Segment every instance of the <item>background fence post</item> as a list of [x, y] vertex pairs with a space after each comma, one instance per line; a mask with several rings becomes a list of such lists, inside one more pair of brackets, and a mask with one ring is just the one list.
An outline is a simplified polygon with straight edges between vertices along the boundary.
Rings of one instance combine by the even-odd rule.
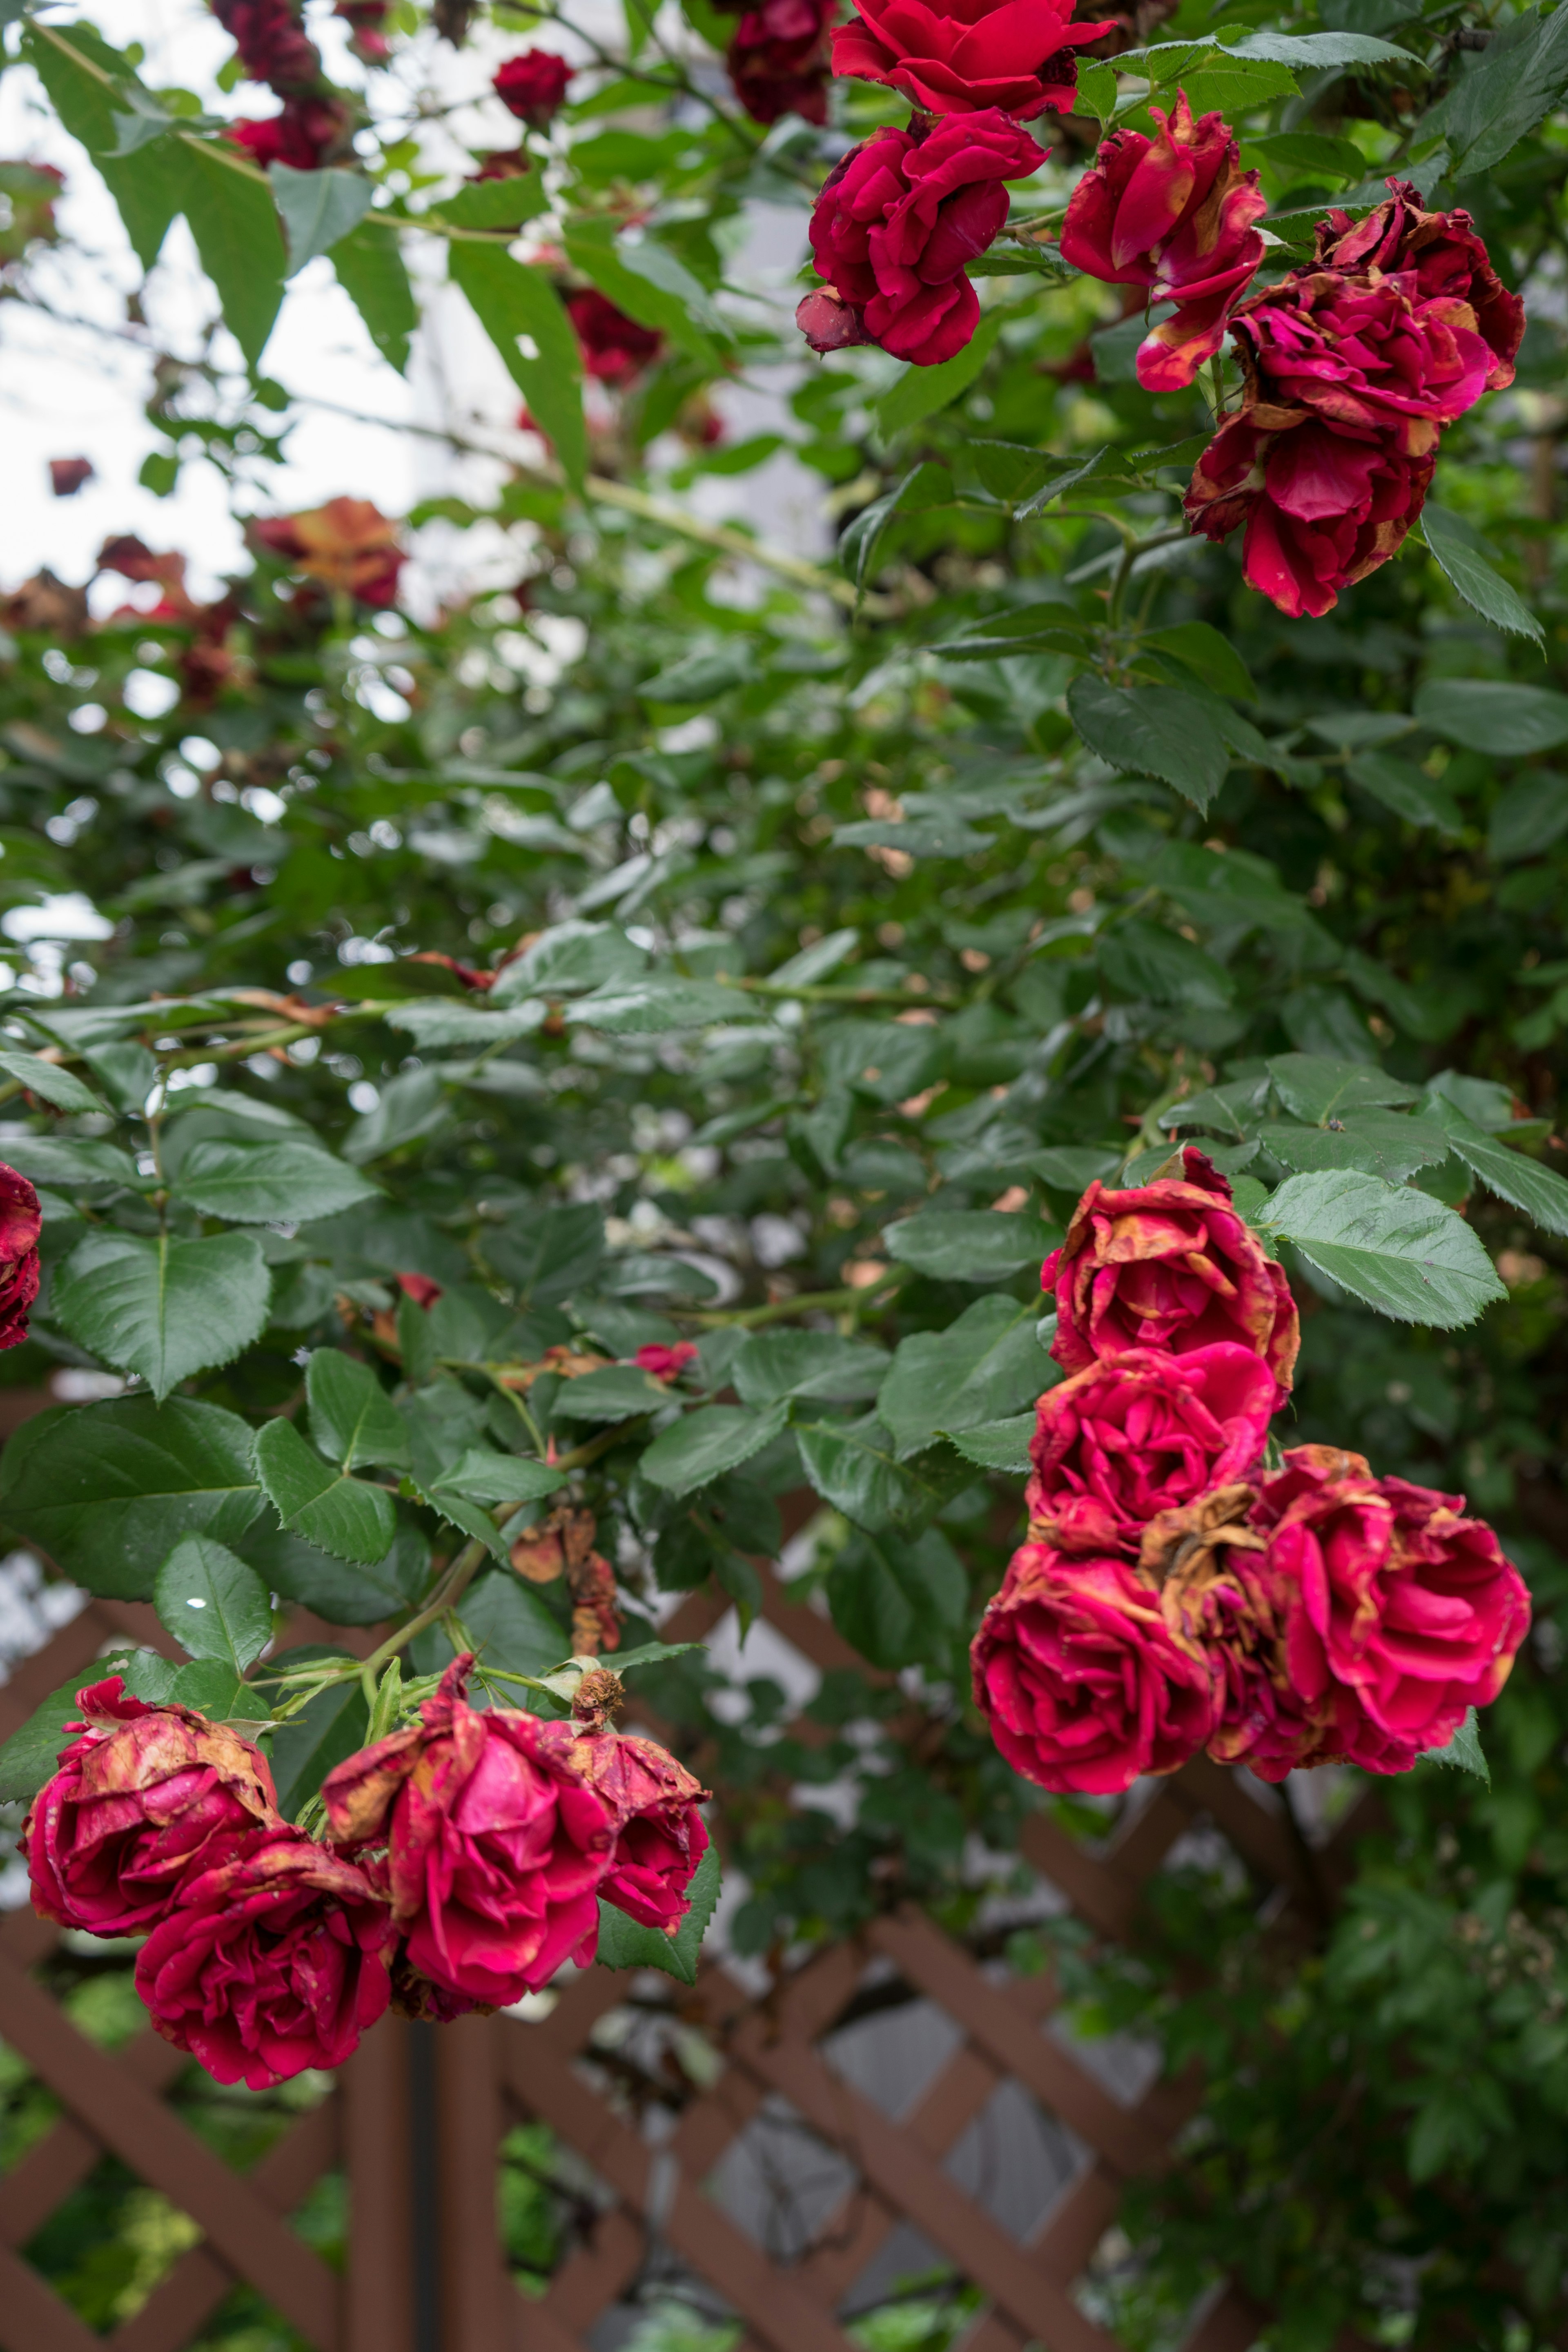
[[437, 2352], [435, 2343], [421, 2344], [416, 2330], [416, 2236], [413, 2143], [415, 2118], [410, 2091], [410, 2030], [401, 2020], [388, 2014], [366, 2039], [342, 2071], [343, 2128], [342, 2149], [349, 2184], [349, 2252], [345, 2288], [344, 2352]]

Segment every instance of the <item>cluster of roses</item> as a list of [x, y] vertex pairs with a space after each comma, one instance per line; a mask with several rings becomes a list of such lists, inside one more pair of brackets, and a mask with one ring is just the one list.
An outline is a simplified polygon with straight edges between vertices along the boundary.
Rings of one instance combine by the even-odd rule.
[[264, 2088], [310, 2068], [340, 2065], [385, 2009], [440, 2021], [510, 2004], [545, 1985], [566, 1958], [586, 1966], [595, 1952], [600, 1895], [641, 1924], [673, 1933], [689, 1907], [688, 1887], [707, 1844], [697, 1780], [661, 1748], [608, 1724], [620, 1685], [602, 1668], [584, 1675], [572, 1720], [545, 1721], [510, 1709], [475, 1710], [465, 1698], [472, 1658], [458, 1658], [412, 1724], [345, 1759], [323, 1784], [328, 1838], [319, 1842], [280, 1816], [267, 1759], [235, 1730], [181, 1705], [145, 1706], [115, 1675], [78, 1693], [80, 1716], [53, 1778], [37, 1797], [23, 1833], [35, 1910], [66, 1927], [106, 1937], [142, 1935], [135, 1984], [158, 2032], [223, 2082]]
[[1342, 1760], [1382, 1774], [1405, 1771], [1500, 1692], [1531, 1622], [1528, 1591], [1487, 1525], [1465, 1514], [1463, 1499], [1372, 1472], [1363, 1456], [1316, 1444], [1289, 1449], [1265, 1467], [1270, 1417], [1287, 1400], [1300, 1339], [1287, 1280], [1235, 1210], [1226, 1181], [1189, 1147], [1181, 1174], [1126, 1191], [1091, 1185], [1041, 1276], [1059, 1314], [1052, 1352], [1069, 1375], [1038, 1401], [1027, 1496], [1029, 1529], [972, 1644], [975, 1698], [1013, 1768], [1051, 1790], [1117, 1794], [1143, 1774], [1173, 1772], [1200, 1750], [1277, 1782], [1296, 1768]]
[[[227, 132], [264, 170], [276, 162], [297, 170], [314, 170], [350, 157], [354, 123], [352, 108], [326, 83], [320, 52], [306, 32], [299, 10], [287, 0], [208, 0], [213, 12], [236, 43], [243, 77], [270, 88], [282, 100], [281, 111], [268, 118], [237, 120]], [[381, 28], [390, 0], [337, 0], [335, 13], [352, 25], [353, 48], [368, 63], [382, 64], [390, 57], [390, 47]]]

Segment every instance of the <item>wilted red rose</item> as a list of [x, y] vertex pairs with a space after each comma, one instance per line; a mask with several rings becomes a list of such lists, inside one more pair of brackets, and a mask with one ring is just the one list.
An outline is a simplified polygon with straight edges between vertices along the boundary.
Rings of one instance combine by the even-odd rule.
[[377, 608], [389, 607], [395, 600], [401, 569], [406, 559], [398, 542], [398, 525], [369, 501], [341, 496], [316, 509], [281, 517], [253, 519], [247, 527], [251, 539], [308, 578], [332, 588], [344, 590], [363, 603]]
[[678, 1379], [687, 1365], [696, 1360], [699, 1350], [693, 1342], [679, 1341], [674, 1343], [650, 1342], [637, 1349], [633, 1358], [634, 1365], [667, 1385]]
[[597, 1893], [641, 1924], [674, 1935], [689, 1906], [689, 1885], [710, 1841], [699, 1807], [708, 1792], [673, 1756], [651, 1740], [599, 1725], [590, 1728], [578, 1722], [555, 1722], [543, 1726], [541, 1740], [548, 1751], [561, 1755], [603, 1801], [616, 1822], [616, 1842], [608, 1868]]
[[734, 94], [754, 121], [769, 124], [792, 112], [819, 125], [826, 122], [827, 32], [836, 0], [765, 0], [742, 15], [727, 51], [726, 60]]
[[492, 87], [509, 110], [537, 131], [545, 129], [563, 102], [575, 69], [562, 57], [541, 49], [529, 49], [505, 61], [493, 77]]
[[1268, 1258], [1233, 1205], [1229, 1183], [1197, 1150], [1188, 1146], [1181, 1155], [1183, 1173], [1135, 1188], [1113, 1189], [1093, 1181], [1074, 1211], [1064, 1244], [1044, 1262], [1041, 1285], [1054, 1295], [1060, 1322], [1050, 1351], [1069, 1373], [1135, 1346], [1183, 1354], [1224, 1340], [1238, 1342], [1261, 1358], [1284, 1391], [1289, 1389], [1299, 1344], [1299, 1320], [1283, 1269]]
[[48, 460], [52, 495], [58, 498], [74, 497], [95, 475], [95, 469], [90, 459], [84, 457]]
[[384, 30], [385, 19], [389, 11], [389, 0], [335, 0], [333, 15], [350, 24], [351, 31], [351, 47], [363, 62], [376, 67], [386, 65], [392, 55], [391, 45]]
[[631, 320], [595, 288], [576, 291], [565, 297], [565, 305], [576, 333], [586, 374], [613, 386], [624, 386], [661, 354], [664, 339], [658, 330], [647, 328]]
[[1390, 197], [1356, 223], [1343, 211], [1332, 210], [1316, 230], [1317, 266], [1356, 273], [1373, 268], [1414, 281], [1416, 299], [1455, 299], [1474, 310], [1476, 327], [1492, 354], [1486, 389], [1500, 390], [1510, 385], [1526, 319], [1523, 299], [1504, 287], [1468, 211], [1429, 212], [1422, 208], [1419, 192], [1411, 183], [1389, 179]]
[[243, 148], [263, 171], [275, 162], [300, 171], [316, 170], [349, 152], [352, 142], [352, 120], [347, 107], [338, 101], [310, 98], [288, 100], [278, 115], [259, 120], [238, 120], [228, 126], [226, 136]]
[[1137, 374], [1145, 390], [1181, 390], [1221, 347], [1228, 315], [1256, 271], [1266, 248], [1255, 224], [1268, 207], [1256, 172], [1242, 172], [1236, 135], [1216, 111], [1194, 122], [1184, 91], [1169, 115], [1151, 108], [1156, 136], [1119, 129], [1102, 142], [1091, 169], [1079, 180], [1069, 203], [1060, 238], [1063, 259], [1105, 282], [1147, 287], [1152, 303], [1177, 302], [1177, 312], [1152, 330], [1137, 352]]
[[1173, 1772], [1205, 1745], [1215, 1725], [1210, 1666], [1177, 1643], [1166, 1624], [1157, 1584], [1120, 1555], [1064, 1555], [1044, 1542], [1028, 1541], [1013, 1555], [1002, 1589], [988, 1604], [971, 1648], [974, 1696], [1002, 1755], [1014, 1769], [1048, 1790], [1094, 1794], [1121, 1793], [1142, 1774]]
[[28, 1313], [39, 1288], [38, 1239], [42, 1224], [37, 1192], [31, 1182], [17, 1171], [0, 1161], [0, 1351], [21, 1344], [27, 1337]]
[[289, 0], [209, 0], [213, 12], [236, 43], [244, 74], [247, 79], [267, 84], [282, 94], [310, 88], [321, 79], [321, 59]]
[[940, 116], [964, 115], [994, 108], [1020, 120], [1071, 107], [1077, 79], [1076, 49], [1097, 41], [1114, 28], [1110, 22], [1072, 23], [1072, 0], [957, 0], [944, 7], [931, 0], [857, 0], [858, 14], [833, 35], [834, 74], [890, 84], [922, 110]]
[[1229, 320], [1247, 381], [1243, 406], [1225, 423], [1195, 468], [1184, 505], [1191, 527], [1217, 541], [1245, 520], [1243, 575], [1286, 614], [1321, 616], [1333, 607], [1338, 593], [1396, 553], [1420, 510], [1434, 467], [1439, 431], [1480, 398], [1495, 362], [1470, 305], [1454, 296], [1420, 297], [1415, 278], [1323, 270], [1300, 272], [1241, 305]]
[[596, 1897], [616, 1839], [612, 1813], [573, 1766], [546, 1742], [541, 1719], [510, 1710], [476, 1711], [464, 1696], [473, 1659], [465, 1654], [449, 1666], [435, 1696], [424, 1703], [421, 1725], [398, 1731], [339, 1765], [328, 1775], [322, 1792], [334, 1839], [352, 1849], [386, 1845], [391, 1900], [411, 1969], [440, 1990], [477, 2004], [500, 2008], [543, 1986], [567, 1958], [591, 1958], [597, 1930]]
[[309, 2069], [341, 2066], [388, 2005], [393, 1926], [389, 1906], [369, 1874], [285, 1823], [224, 1864], [184, 1881], [170, 1914], [153, 1930], [136, 1960], [135, 1985], [160, 2035], [195, 2056], [216, 2081], [263, 2090]]
[[1007, 217], [1006, 180], [1030, 176], [1044, 158], [1034, 140], [994, 109], [913, 131], [888, 127], [844, 158], [826, 180], [813, 212], [810, 233], [816, 267], [841, 300], [854, 307], [867, 337], [897, 356], [927, 366], [952, 358], [971, 341], [979, 318], [979, 303], [964, 266], [990, 245]]
[[1062, 1550], [1137, 1552], [1143, 1527], [1157, 1514], [1247, 1474], [1260, 1459], [1278, 1394], [1274, 1375], [1252, 1349], [1224, 1340], [1181, 1355], [1141, 1349], [1098, 1360], [1040, 1397], [1030, 1450], [1034, 1471], [1026, 1494], [1032, 1537]]
[[80, 1718], [62, 1727], [77, 1736], [58, 1752], [60, 1768], [34, 1800], [23, 1834], [35, 1911], [67, 1927], [105, 1936], [138, 1933], [163, 1916], [182, 1880], [229, 1856], [237, 1844], [280, 1822], [270, 1769], [258, 1750], [229, 1728], [184, 1706], [153, 1707], [128, 1693], [118, 1674], [78, 1692]]

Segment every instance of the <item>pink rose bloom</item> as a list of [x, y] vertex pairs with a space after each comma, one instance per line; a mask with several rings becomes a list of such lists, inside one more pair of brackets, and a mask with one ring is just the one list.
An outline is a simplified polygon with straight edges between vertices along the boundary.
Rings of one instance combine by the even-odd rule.
[[753, 120], [768, 125], [792, 112], [819, 126], [826, 121], [826, 84], [828, 77], [827, 26], [833, 12], [833, 0], [762, 0], [762, 5], [744, 11], [727, 51], [726, 60], [734, 94]]
[[931, 0], [857, 0], [858, 14], [833, 35], [833, 72], [839, 77], [866, 79], [893, 86], [922, 110], [940, 116], [965, 116], [994, 109], [1020, 120], [1071, 107], [1078, 75], [1074, 49], [1093, 43], [1115, 28], [1110, 22], [1072, 23], [1072, 0], [960, 0], [949, 6], [931, 5]]
[[888, 128], [844, 158], [824, 185], [812, 216], [810, 233], [816, 267], [841, 300], [855, 307], [865, 336], [896, 356], [925, 366], [942, 363], [969, 343], [979, 320], [979, 303], [964, 266], [987, 248], [1005, 222], [1008, 206], [1005, 181], [1031, 176], [1044, 158], [1034, 140], [994, 108], [942, 122], [921, 132]]
[[1226, 421], [1197, 464], [1184, 504], [1191, 528], [1218, 541], [1245, 521], [1243, 575], [1288, 615], [1321, 615], [1333, 607], [1340, 590], [1363, 577], [1397, 551], [1420, 510], [1433, 470], [1439, 432], [1479, 400], [1497, 362], [1468, 303], [1451, 296], [1420, 297], [1416, 277], [1302, 271], [1242, 304], [1230, 321], [1247, 382], [1243, 406]]
[[441, 1990], [488, 2007], [505, 2007], [545, 1985], [566, 1958], [591, 1959], [597, 1933], [596, 1899], [616, 1840], [616, 1821], [604, 1801], [546, 1738], [542, 1720], [514, 1710], [476, 1711], [464, 1698], [472, 1656], [456, 1659], [422, 1710], [422, 1725], [398, 1731], [345, 1760], [328, 1775], [322, 1791], [334, 1840], [352, 1849], [385, 1844], [395, 1921], [406, 1938], [406, 1964]]
[[1002, 1587], [986, 1610], [971, 1648], [975, 1704], [987, 1717], [998, 1749], [1012, 1768], [1051, 1791], [1120, 1794], [1142, 1774], [1173, 1772], [1205, 1745], [1214, 1727], [1213, 1677], [1208, 1664], [1178, 1645], [1165, 1622], [1157, 1584], [1120, 1556], [1064, 1556], [1044, 1543], [1029, 1541], [1016, 1551]]
[[1265, 247], [1255, 224], [1268, 208], [1256, 171], [1242, 173], [1235, 133], [1216, 111], [1194, 122], [1184, 90], [1170, 115], [1150, 109], [1158, 131], [1153, 140], [1133, 130], [1117, 130], [1102, 142], [1093, 165], [1075, 187], [1060, 235], [1063, 259], [1105, 282], [1146, 287], [1152, 303], [1177, 302], [1177, 313], [1152, 330], [1137, 352], [1138, 381], [1152, 393], [1182, 389], [1220, 348], [1228, 317], [1262, 260]]
[[104, 1936], [136, 1934], [164, 1917], [184, 1878], [210, 1869], [256, 1835], [280, 1826], [271, 1770], [259, 1751], [230, 1729], [185, 1706], [151, 1707], [127, 1692], [118, 1674], [78, 1692], [82, 1720], [63, 1727], [80, 1735], [59, 1751], [60, 1769], [33, 1801], [23, 1834], [35, 1911], [65, 1926]]
[[575, 69], [559, 55], [533, 48], [507, 59], [493, 77], [492, 87], [510, 111], [536, 130], [544, 130], [563, 103]]
[[671, 1383], [678, 1379], [687, 1365], [695, 1360], [699, 1351], [694, 1342], [679, 1341], [672, 1344], [649, 1342], [637, 1349], [632, 1360], [637, 1367], [664, 1383]]
[[710, 1841], [699, 1807], [708, 1792], [675, 1758], [653, 1741], [606, 1727], [587, 1728], [580, 1722], [553, 1722], [543, 1727], [541, 1742], [547, 1752], [561, 1756], [600, 1798], [617, 1825], [610, 1865], [597, 1893], [641, 1924], [674, 1935], [689, 1906], [688, 1888]]
[[1064, 1244], [1044, 1262], [1042, 1287], [1054, 1293], [1060, 1323], [1050, 1352], [1069, 1374], [1132, 1348], [1152, 1348], [1182, 1355], [1223, 1340], [1243, 1345], [1262, 1359], [1284, 1392], [1289, 1390], [1299, 1345], [1299, 1318], [1282, 1267], [1268, 1258], [1231, 1202], [1231, 1187], [1199, 1150], [1188, 1146], [1182, 1153], [1183, 1177], [1122, 1190], [1091, 1182], [1074, 1213]]
[[1274, 1376], [1257, 1353], [1233, 1341], [1219, 1341], [1178, 1356], [1150, 1348], [1097, 1360], [1040, 1397], [1030, 1450], [1035, 1470], [1026, 1493], [1031, 1538], [1067, 1550], [1137, 1552], [1143, 1527], [1160, 1512], [1189, 1502], [1206, 1490], [1246, 1476], [1259, 1461], [1279, 1393]]
[[28, 1313], [39, 1287], [38, 1238], [42, 1227], [37, 1192], [31, 1182], [12, 1168], [0, 1162], [0, 1350], [19, 1345], [27, 1337]]
[[1333, 209], [1317, 227], [1316, 265], [1351, 272], [1373, 269], [1415, 281], [1415, 298], [1457, 299], [1475, 312], [1476, 327], [1492, 354], [1486, 389], [1505, 389], [1514, 381], [1513, 362], [1522, 339], [1526, 314], [1521, 298], [1503, 287], [1468, 212], [1434, 213], [1422, 210], [1419, 191], [1411, 184], [1389, 179], [1391, 196], [1357, 224], [1344, 212]]
[[284, 1823], [232, 1859], [184, 1883], [171, 1914], [151, 1933], [136, 1961], [136, 1988], [163, 2038], [193, 2054], [216, 2081], [264, 2090], [308, 2069], [341, 2066], [389, 2004], [387, 1964], [394, 1931], [388, 1905], [366, 1872]]

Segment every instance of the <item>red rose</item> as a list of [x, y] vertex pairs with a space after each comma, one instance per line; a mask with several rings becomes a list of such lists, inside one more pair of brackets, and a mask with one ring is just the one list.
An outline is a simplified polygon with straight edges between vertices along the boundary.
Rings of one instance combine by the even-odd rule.
[[507, 60], [493, 77], [492, 87], [509, 110], [535, 130], [544, 131], [563, 104], [575, 70], [564, 58], [544, 50], [531, 48]]
[[1159, 131], [1153, 140], [1130, 129], [1113, 131], [1100, 145], [1094, 164], [1075, 187], [1061, 231], [1061, 256], [1070, 264], [1106, 282], [1147, 287], [1152, 303], [1173, 300], [1181, 307], [1148, 336], [1137, 353], [1137, 374], [1143, 388], [1155, 392], [1182, 389], [1220, 348], [1228, 317], [1264, 256], [1264, 241], [1254, 225], [1268, 208], [1255, 172], [1242, 173], [1235, 134], [1216, 111], [1194, 123], [1184, 90], [1170, 115], [1150, 109]]
[[1175, 1356], [1152, 1348], [1097, 1360], [1040, 1398], [1030, 1451], [1035, 1471], [1026, 1493], [1031, 1538], [1067, 1550], [1137, 1552], [1142, 1528], [1161, 1511], [1190, 1502], [1207, 1489], [1247, 1475], [1259, 1460], [1279, 1393], [1274, 1376], [1253, 1350], [1226, 1340]]
[[734, 94], [753, 120], [767, 125], [792, 112], [819, 126], [826, 121], [827, 28], [835, 0], [762, 0], [762, 5], [745, 11], [727, 50], [726, 60]]
[[1316, 230], [1317, 266], [1354, 272], [1371, 269], [1415, 279], [1415, 299], [1440, 298], [1460, 301], [1474, 310], [1476, 326], [1492, 355], [1486, 389], [1505, 389], [1514, 381], [1513, 362], [1522, 338], [1526, 317], [1522, 299], [1503, 287], [1468, 212], [1430, 213], [1421, 208], [1418, 190], [1412, 184], [1390, 179], [1391, 196], [1356, 225], [1344, 211], [1331, 211]]
[[942, 116], [966, 115], [993, 108], [1024, 121], [1047, 109], [1068, 110], [1078, 79], [1074, 49], [1099, 40], [1113, 28], [1110, 22], [1072, 23], [1072, 0], [957, 0], [951, 7], [939, 7], [928, 0], [857, 0], [858, 14], [833, 35], [834, 74], [891, 84], [921, 110]]
[[423, 1705], [421, 1725], [398, 1731], [333, 1769], [321, 1790], [335, 1840], [351, 1848], [386, 1844], [394, 1916], [406, 1941], [406, 1963], [439, 1990], [477, 2004], [501, 2008], [542, 1987], [567, 1958], [591, 1958], [597, 1930], [596, 1897], [615, 1843], [616, 1822], [604, 1802], [546, 1739], [541, 1719], [510, 1710], [476, 1711], [463, 1697], [473, 1658], [465, 1654], [449, 1666], [435, 1696]]
[[270, 1769], [258, 1750], [230, 1729], [183, 1706], [151, 1707], [125, 1691], [121, 1676], [113, 1675], [78, 1693], [82, 1720], [63, 1727], [80, 1735], [59, 1751], [60, 1769], [34, 1800], [23, 1834], [35, 1911], [68, 1927], [108, 1936], [137, 1933], [163, 1917], [183, 1880], [228, 1858], [237, 1844], [281, 1824]]
[[915, 131], [887, 128], [843, 159], [824, 185], [813, 213], [810, 232], [816, 267], [841, 300], [854, 306], [866, 336], [896, 356], [927, 366], [948, 360], [969, 342], [979, 320], [979, 303], [964, 266], [989, 247], [1007, 217], [1006, 180], [1030, 176], [1044, 159], [1035, 141], [994, 108]]
[[216, 2081], [263, 2090], [309, 2069], [340, 2066], [389, 2005], [388, 1961], [394, 1931], [389, 1906], [367, 1873], [284, 1823], [233, 1859], [184, 1882], [168, 1916], [153, 1930], [137, 1958], [134, 1981], [158, 2032], [177, 2047], [190, 2052]]
[[348, 152], [352, 126], [346, 107], [335, 101], [311, 99], [289, 99], [278, 115], [261, 120], [239, 120], [229, 125], [226, 135], [247, 151], [263, 170], [277, 162], [301, 172], [320, 169], [335, 155]]
[[384, 29], [390, 0], [335, 0], [333, 15], [350, 24], [351, 31], [350, 46], [363, 63], [378, 67], [388, 63], [392, 55], [391, 45]]
[[265, 83], [283, 94], [310, 87], [321, 79], [321, 59], [288, 0], [209, 0], [214, 13], [237, 45], [243, 72], [247, 79]]
[[1340, 589], [1359, 580], [1396, 552], [1420, 510], [1434, 467], [1439, 430], [1480, 398], [1496, 361], [1468, 303], [1453, 297], [1416, 298], [1413, 277], [1351, 276], [1329, 268], [1298, 273], [1241, 305], [1230, 320], [1247, 382], [1243, 407], [1227, 420], [1196, 466], [1184, 505], [1191, 527], [1217, 541], [1245, 520], [1244, 576], [1288, 614], [1321, 616], [1333, 607]]
[[698, 1349], [692, 1342], [679, 1341], [673, 1344], [652, 1342], [638, 1348], [632, 1360], [636, 1366], [668, 1385], [677, 1380], [687, 1365], [697, 1360]]
[[584, 371], [590, 377], [615, 386], [623, 386], [658, 357], [663, 348], [663, 338], [658, 330], [647, 328], [627, 318], [609, 299], [596, 289], [585, 289], [567, 295], [565, 304], [579, 341]]
[[28, 1312], [39, 1287], [38, 1239], [42, 1222], [36, 1191], [31, 1182], [11, 1167], [0, 1162], [0, 1351], [20, 1344], [26, 1339]]
[[405, 1297], [420, 1308], [428, 1309], [442, 1295], [442, 1286], [432, 1278], [416, 1272], [399, 1272], [395, 1278]]
[[1015, 1769], [1050, 1790], [1096, 1794], [1121, 1793], [1142, 1774], [1173, 1772], [1205, 1745], [1215, 1723], [1211, 1668], [1178, 1644], [1166, 1625], [1157, 1585], [1116, 1555], [1067, 1556], [1032, 1540], [1016, 1551], [1002, 1587], [987, 1607], [972, 1646], [974, 1700], [987, 1718], [999, 1752]]
[[1268, 1258], [1231, 1202], [1230, 1185], [1194, 1148], [1182, 1152], [1183, 1176], [1120, 1191], [1092, 1182], [1075, 1210], [1064, 1245], [1044, 1262], [1041, 1286], [1054, 1291], [1060, 1323], [1050, 1351], [1069, 1373], [1082, 1370], [1096, 1360], [1141, 1346], [1182, 1354], [1224, 1340], [1237, 1342], [1261, 1358], [1284, 1391], [1289, 1389], [1300, 1341], [1297, 1313], [1283, 1270]]
[[547, 1752], [561, 1756], [600, 1798], [616, 1823], [616, 1843], [599, 1894], [641, 1924], [674, 1935], [689, 1906], [688, 1888], [710, 1841], [699, 1807], [708, 1792], [676, 1759], [651, 1740], [604, 1727], [589, 1729], [576, 1721], [544, 1725], [541, 1741]]

